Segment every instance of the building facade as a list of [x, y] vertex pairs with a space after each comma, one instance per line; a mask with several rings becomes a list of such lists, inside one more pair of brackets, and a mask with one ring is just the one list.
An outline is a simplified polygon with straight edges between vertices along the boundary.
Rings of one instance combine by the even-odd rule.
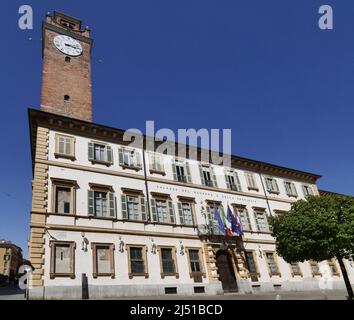
[[[30, 280], [30, 298], [81, 298], [83, 286], [87, 283], [90, 297], [112, 297], [174, 294], [189, 295], [204, 293], [209, 294], [282, 290], [304, 290], [345, 288], [337, 261], [316, 262], [312, 261], [290, 265], [275, 253], [275, 243], [266, 218], [271, 215], [286, 214], [293, 202], [306, 196], [319, 194], [316, 184], [318, 175], [232, 155], [231, 168], [202, 162], [191, 158], [133, 148], [123, 139], [124, 130], [92, 123], [90, 62], [92, 43], [89, 29], [81, 29], [81, 21], [57, 12], [47, 16], [43, 26], [43, 73], [41, 110], [29, 109], [29, 118], [33, 167], [31, 223], [29, 258], [35, 269]], [[229, 205], [239, 214], [245, 231], [243, 237], [225, 237], [218, 229], [213, 213], [215, 207], [226, 210]], [[354, 283], [354, 270], [350, 262], [346, 261], [348, 272]]]
[[17, 246], [10, 241], [6, 240], [0, 240], [0, 283], [7, 283], [16, 280], [18, 275], [18, 269], [21, 264], [23, 260], [22, 255], [22, 249]]

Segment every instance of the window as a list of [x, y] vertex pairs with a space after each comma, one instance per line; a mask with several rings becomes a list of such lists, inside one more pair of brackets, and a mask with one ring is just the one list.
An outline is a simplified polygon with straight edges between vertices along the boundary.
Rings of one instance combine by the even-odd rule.
[[155, 153], [149, 153], [150, 172], [153, 173], [158, 173], [163, 174], [165, 173], [164, 166], [163, 157], [161, 154]]
[[105, 144], [101, 143], [90, 142], [88, 145], [88, 159], [93, 163], [100, 163], [108, 165], [113, 164], [113, 159], [112, 148], [109, 146]]
[[123, 219], [130, 220], [145, 221], [147, 220], [146, 211], [146, 205], [145, 196], [140, 191], [136, 191], [134, 194], [132, 190], [131, 193], [129, 193], [121, 195], [121, 199], [122, 211]]
[[332, 260], [328, 260], [328, 264], [330, 268], [331, 272], [332, 275], [335, 276], [339, 276], [340, 274], [339, 270], [334, 259], [330, 259]]
[[127, 245], [128, 256], [129, 264], [129, 277], [131, 278], [134, 276], [143, 276], [148, 277], [147, 266], [147, 260], [146, 253], [147, 249], [146, 246], [131, 245]]
[[257, 228], [257, 230], [261, 232], [270, 232], [269, 226], [265, 211], [263, 210], [257, 209], [256, 208], [254, 212]]
[[178, 277], [177, 269], [176, 248], [170, 247], [159, 247], [158, 249], [160, 253], [161, 278], [162, 277], [163, 278], [166, 276], [174, 276]]
[[74, 251], [75, 253], [75, 242], [51, 241], [50, 242], [51, 254], [50, 277], [52, 279], [56, 277], [66, 277], [75, 278], [74, 262], [75, 258]]
[[65, 214], [75, 214], [76, 190], [76, 181], [62, 179], [52, 178], [52, 212], [56, 213]]
[[297, 191], [294, 183], [289, 181], [284, 181], [284, 185], [286, 192], [287, 195], [290, 196], [297, 197]]
[[254, 173], [249, 172], [245, 172], [245, 176], [247, 184], [249, 190], [254, 190], [258, 191], [258, 187], [256, 183], [256, 181]]
[[60, 157], [69, 158], [73, 160], [75, 159], [75, 138], [70, 136], [60, 135], [62, 134], [56, 134], [55, 137], [55, 154], [54, 154], [56, 158]]
[[185, 201], [179, 201], [178, 203], [178, 207], [180, 222], [181, 225], [194, 225], [193, 212], [193, 205], [191, 202]]
[[280, 275], [280, 274], [277, 263], [275, 255], [275, 253], [271, 252], [266, 252], [266, 256], [269, 273], [270, 276], [277, 275], [281, 276]]
[[216, 176], [215, 176], [213, 167], [212, 167], [209, 165], [205, 165], [199, 164], [200, 173], [202, 184], [210, 187], [214, 187], [217, 188]]
[[89, 215], [97, 217], [108, 218], [115, 218], [116, 216], [115, 201], [115, 197], [113, 192], [107, 191], [112, 189], [109, 186], [103, 187], [96, 186], [91, 184], [92, 190], [88, 190], [88, 211]]
[[279, 190], [277, 182], [275, 178], [270, 177], [266, 177], [265, 180], [266, 188], [269, 193], [279, 193]]
[[151, 207], [152, 221], [154, 222], [175, 224], [175, 217], [174, 208], [173, 204], [171, 200], [161, 199], [153, 199], [152, 197], [151, 202]]
[[206, 276], [202, 262], [202, 252], [201, 248], [186, 248], [189, 265], [190, 277], [193, 277], [201, 275], [204, 277]]
[[114, 261], [114, 251], [115, 247], [114, 244], [98, 243], [91, 243], [92, 252], [93, 256], [93, 278], [96, 278], [100, 276], [110, 276], [111, 278], [115, 278]]
[[70, 213], [71, 211], [70, 205], [71, 199], [71, 188], [61, 187], [58, 186], [56, 189], [56, 201], [55, 212], [58, 213]]
[[311, 270], [313, 276], [320, 275], [322, 275], [320, 271], [318, 262], [312, 260], [310, 261], [309, 262]]
[[252, 229], [249, 214], [246, 207], [236, 206], [234, 206], [234, 210], [237, 211], [238, 214], [240, 218], [242, 227], [244, 231], [251, 231]]
[[295, 262], [294, 263], [290, 263], [290, 265], [292, 276], [294, 276], [298, 275], [302, 276], [302, 273], [300, 268], [299, 263]]
[[254, 274], [258, 274], [258, 269], [256, 263], [254, 252], [255, 251], [246, 251], [245, 253], [246, 261], [249, 273], [252, 275]]
[[124, 168], [128, 168], [136, 170], [140, 170], [142, 168], [141, 157], [139, 152], [133, 149], [120, 147], [122, 148], [119, 148], [119, 161], [120, 165]]
[[224, 235], [224, 232], [221, 231], [219, 227], [218, 223], [214, 216], [214, 210], [215, 206], [218, 210], [220, 215], [220, 211], [221, 209], [223, 210], [220, 202], [208, 202], [208, 203], [206, 207], [207, 215], [207, 219], [211, 233], [215, 235]]
[[227, 187], [230, 190], [237, 191], [241, 191], [241, 186], [237, 172], [233, 170], [229, 170], [225, 171], [225, 179]]
[[172, 167], [174, 179], [175, 181], [184, 182], [191, 182], [191, 177], [190, 172], [189, 163], [186, 161], [175, 160], [172, 164]]
[[313, 195], [313, 193], [312, 189], [310, 185], [302, 185], [303, 192], [305, 197], [308, 196]]

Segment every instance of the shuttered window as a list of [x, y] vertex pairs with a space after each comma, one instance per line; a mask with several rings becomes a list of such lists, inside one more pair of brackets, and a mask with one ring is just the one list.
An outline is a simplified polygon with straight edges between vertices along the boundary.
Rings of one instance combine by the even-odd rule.
[[297, 195], [297, 191], [294, 183], [289, 181], [284, 181], [284, 185], [286, 192], [286, 193], [288, 196], [292, 196], [296, 197]]
[[225, 170], [225, 179], [227, 187], [227, 189], [235, 191], [241, 191], [241, 186], [239, 178], [237, 172], [233, 170]]
[[266, 177], [265, 180], [266, 188], [268, 192], [273, 193], [279, 193], [279, 188], [276, 179], [271, 177]]
[[305, 198], [307, 196], [313, 195], [313, 193], [312, 189], [310, 185], [303, 185], [302, 187]]
[[258, 190], [258, 187], [256, 183], [255, 176], [253, 173], [249, 172], [245, 172], [245, 176], [248, 189], [253, 190]]
[[145, 197], [143, 194], [139, 195], [128, 195], [123, 194], [122, 196], [121, 194], [121, 199], [122, 213], [123, 219], [130, 220], [146, 221], [147, 220], [146, 213], [146, 202]]
[[113, 192], [108, 192], [92, 190], [88, 190], [88, 211], [89, 215], [97, 217], [112, 218], [116, 218], [115, 197]]
[[176, 160], [172, 162], [172, 168], [174, 180], [180, 182], [188, 182], [188, 183], [192, 182], [191, 178], [190, 169], [188, 161], [184, 161]]
[[160, 199], [156, 199], [152, 198], [151, 201], [151, 209], [152, 219], [150, 219], [154, 222], [165, 223], [170, 223], [175, 224], [175, 215], [174, 208], [173, 204], [171, 200]]
[[202, 184], [210, 187], [214, 187], [217, 188], [217, 183], [216, 176], [214, 172], [214, 168], [212, 166], [208, 165], [199, 164], [199, 168], [201, 180]]
[[141, 156], [140, 152], [134, 149], [126, 148], [122, 147], [120, 148], [119, 149], [119, 162], [121, 166], [125, 167], [129, 167], [135, 169], [141, 169], [142, 167]]
[[155, 153], [149, 153], [149, 163], [150, 171], [156, 172], [159, 173], [163, 173], [165, 172], [164, 167], [163, 157], [161, 154]]
[[181, 225], [192, 225], [194, 224], [193, 219], [193, 210], [192, 203], [188, 202], [178, 202], [178, 207], [180, 222]]
[[88, 157], [89, 161], [107, 164], [112, 164], [113, 162], [113, 155], [112, 148], [109, 146], [105, 144], [101, 144], [92, 142], [89, 142], [88, 147]]
[[58, 157], [68, 157], [73, 158], [75, 155], [75, 139], [74, 137], [58, 134], [56, 134], [55, 139], [56, 141], [55, 146], [56, 144], [55, 151], [55, 156]]
[[243, 230], [247, 231], [251, 231], [252, 230], [251, 225], [249, 214], [246, 208], [244, 207], [235, 207], [235, 210], [237, 210], [239, 216], [241, 221], [241, 224], [243, 228]]
[[254, 212], [257, 228], [258, 231], [263, 232], [270, 232], [269, 226], [267, 218], [265, 211], [255, 210]]

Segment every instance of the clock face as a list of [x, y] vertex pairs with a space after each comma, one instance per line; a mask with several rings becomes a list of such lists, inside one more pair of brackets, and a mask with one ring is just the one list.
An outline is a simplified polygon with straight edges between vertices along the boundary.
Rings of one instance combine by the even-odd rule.
[[54, 45], [63, 53], [67, 55], [74, 56], [79, 56], [82, 52], [82, 47], [79, 42], [72, 38], [68, 36], [64, 35], [56, 35], [54, 39]]

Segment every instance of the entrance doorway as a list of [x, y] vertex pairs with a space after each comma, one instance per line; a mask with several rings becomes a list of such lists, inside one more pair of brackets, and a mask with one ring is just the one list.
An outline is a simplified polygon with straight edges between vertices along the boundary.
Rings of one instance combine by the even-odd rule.
[[222, 284], [222, 287], [225, 292], [236, 292], [237, 290], [237, 284], [235, 275], [232, 262], [232, 258], [231, 256], [227, 251], [223, 250], [219, 250], [216, 255], [216, 264], [218, 268], [219, 278]]

